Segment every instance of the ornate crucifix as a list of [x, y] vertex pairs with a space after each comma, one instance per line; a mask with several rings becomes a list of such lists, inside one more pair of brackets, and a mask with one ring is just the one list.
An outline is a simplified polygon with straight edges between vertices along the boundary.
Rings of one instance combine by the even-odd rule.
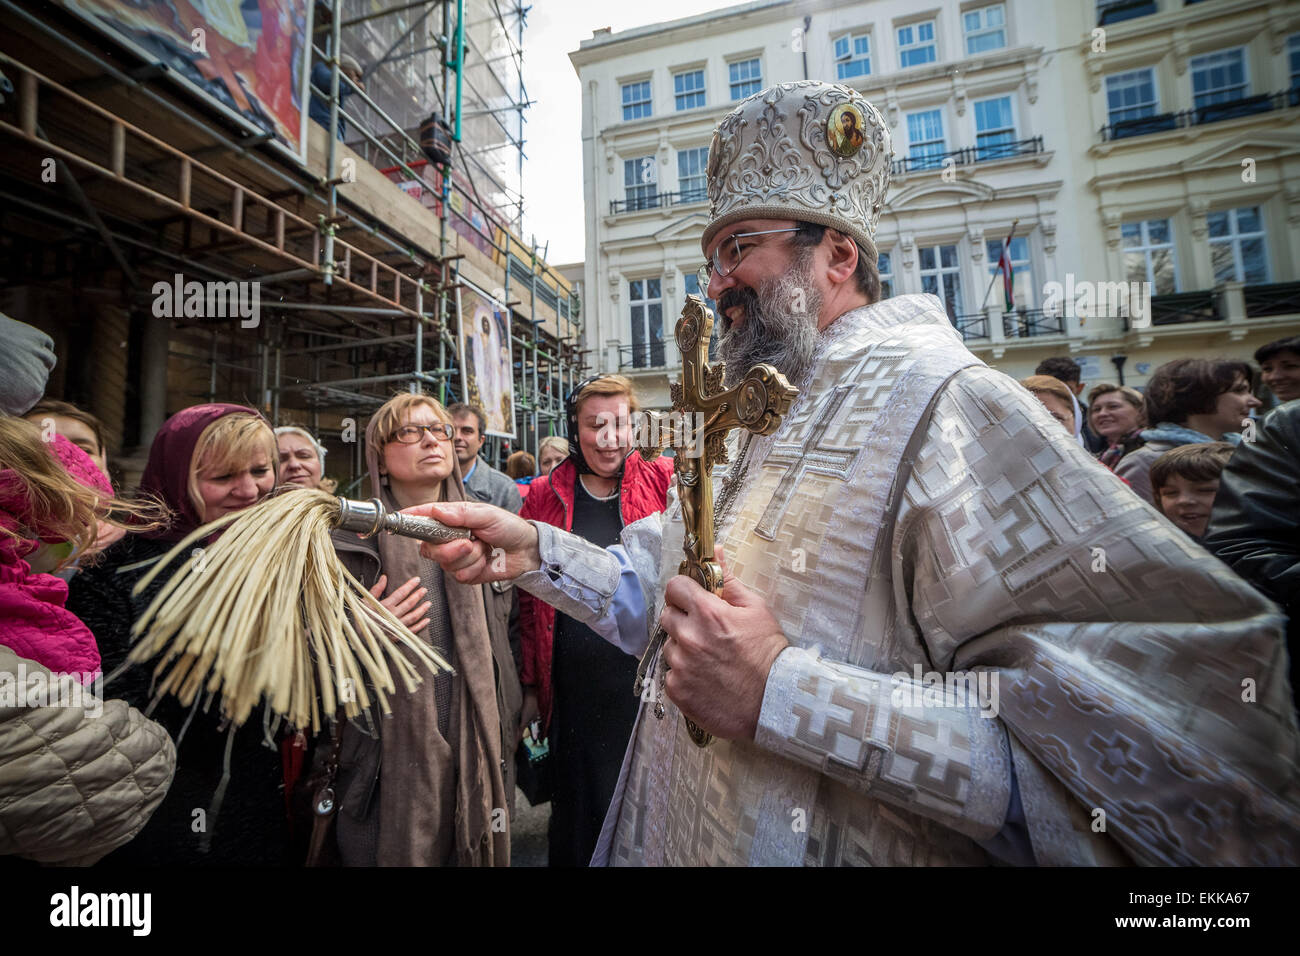
[[[686, 427], [656, 430], [663, 438], [658, 447], [642, 448], [643, 458], [656, 457], [664, 446], [675, 448], [675, 473], [684, 526], [684, 558], [678, 570], [715, 594], [722, 589], [722, 569], [714, 559], [715, 516], [712, 489], [712, 469], [729, 461], [724, 443], [728, 432], [739, 426], [757, 435], [773, 434], [798, 392], [771, 364], [757, 365], [733, 388], [723, 390], [724, 363], [709, 364], [708, 351], [714, 317], [698, 295], [689, 295], [675, 330], [683, 364], [681, 380], [670, 385], [673, 408]], [[640, 697], [651, 667], [667, 635], [659, 626], [639, 664], [634, 691]], [[713, 738], [683, 714], [691, 739], [700, 747], [706, 746]], [[660, 667], [655, 713], [660, 720], [664, 716], [663, 691], [665, 667]]]

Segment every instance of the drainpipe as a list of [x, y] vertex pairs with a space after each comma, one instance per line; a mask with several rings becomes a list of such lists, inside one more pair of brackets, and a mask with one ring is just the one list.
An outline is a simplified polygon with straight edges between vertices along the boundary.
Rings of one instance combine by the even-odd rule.
[[802, 53], [803, 75], [804, 80], [809, 80], [807, 48], [808, 42], [808, 37], [811, 21], [811, 15], [805, 15], [803, 23], [803, 30], [804, 32], [802, 46], [803, 48]]

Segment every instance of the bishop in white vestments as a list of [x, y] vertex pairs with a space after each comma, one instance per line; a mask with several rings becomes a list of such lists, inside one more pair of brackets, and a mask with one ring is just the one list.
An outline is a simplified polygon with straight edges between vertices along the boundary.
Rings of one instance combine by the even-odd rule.
[[[620, 545], [607, 550], [481, 504], [429, 505], [417, 511], [474, 530], [478, 540], [423, 547], [463, 582], [509, 578], [634, 655], [644, 651], [658, 623], [670, 635], [655, 666], [665, 674], [666, 715], [656, 719], [653, 691], [645, 695], [593, 864], [623, 865], [1290, 864], [1300, 863], [1299, 736], [1292, 708], [1281, 612], [1091, 459], [1026, 390], [967, 351], [936, 297], [909, 294], [880, 301], [873, 235], [888, 185], [891, 151], [887, 125], [859, 92], [807, 80], [775, 86], [745, 100], [717, 127], [708, 162], [709, 223], [702, 238], [730, 382], [758, 362], [772, 363], [801, 391], [774, 435], [732, 434], [729, 470], [719, 475], [717, 535], [728, 577], [719, 596], [676, 574], [684, 537], [679, 505], [623, 528]], [[703, 749], [692, 742], [681, 713], [717, 738]], [[851, 112], [862, 140], [827, 137]]]

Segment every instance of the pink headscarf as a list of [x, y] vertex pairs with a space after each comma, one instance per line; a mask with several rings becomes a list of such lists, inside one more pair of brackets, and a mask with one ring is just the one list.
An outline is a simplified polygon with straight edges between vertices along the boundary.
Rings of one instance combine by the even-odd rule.
[[[47, 573], [34, 573], [25, 558], [40, 547], [42, 539], [0, 537], [0, 643], [12, 649], [18, 656], [36, 661], [53, 672], [89, 675], [99, 670], [101, 659], [94, 636], [86, 625], [65, 607], [69, 589], [65, 580]], [[77, 482], [111, 498], [112, 486], [85, 451], [57, 433], [47, 446]], [[13, 469], [0, 469], [0, 525], [9, 530], [30, 529], [33, 519], [25, 482]], [[40, 536], [40, 528], [30, 530]]]

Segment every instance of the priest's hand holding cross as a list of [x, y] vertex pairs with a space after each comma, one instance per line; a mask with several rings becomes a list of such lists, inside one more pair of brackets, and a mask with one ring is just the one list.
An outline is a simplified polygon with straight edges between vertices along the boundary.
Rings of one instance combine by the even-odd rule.
[[722, 590], [715, 595], [684, 574], [671, 578], [666, 587], [665, 606], [658, 623], [669, 635], [662, 654], [666, 665], [665, 690], [671, 701], [703, 730], [722, 739], [754, 740], [768, 676], [773, 662], [789, 644], [775, 616], [761, 596], [731, 575], [723, 560], [722, 547], [715, 547], [715, 559], [722, 568]]

